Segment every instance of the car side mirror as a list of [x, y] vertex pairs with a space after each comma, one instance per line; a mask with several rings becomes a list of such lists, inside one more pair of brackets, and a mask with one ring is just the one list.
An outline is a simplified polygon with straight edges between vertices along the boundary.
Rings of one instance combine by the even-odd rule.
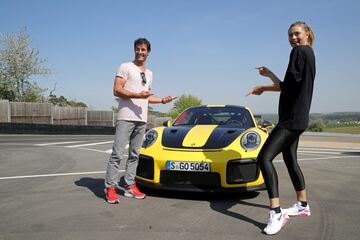
[[171, 126], [171, 120], [165, 120], [167, 121], [163, 122], [162, 126], [169, 127]]
[[268, 129], [272, 128], [275, 126], [270, 122], [272, 121], [264, 120], [261, 126], [262, 127]]

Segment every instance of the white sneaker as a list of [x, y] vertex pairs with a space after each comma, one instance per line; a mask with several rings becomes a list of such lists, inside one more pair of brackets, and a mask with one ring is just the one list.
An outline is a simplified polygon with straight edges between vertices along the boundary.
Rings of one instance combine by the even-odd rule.
[[269, 211], [269, 216], [267, 225], [264, 229], [263, 231], [268, 235], [276, 234], [276, 233], [280, 231], [282, 227], [286, 224], [289, 219], [289, 216], [283, 211], [282, 211], [279, 213], [275, 213], [274, 209]]
[[289, 208], [285, 209], [282, 210], [288, 214], [288, 216], [310, 216], [311, 214], [309, 204], [305, 207], [302, 206], [300, 201], [297, 201], [294, 205]]

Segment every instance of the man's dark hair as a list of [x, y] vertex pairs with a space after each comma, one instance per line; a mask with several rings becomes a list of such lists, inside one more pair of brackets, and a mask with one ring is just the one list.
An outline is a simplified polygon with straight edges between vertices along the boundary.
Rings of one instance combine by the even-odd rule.
[[147, 49], [150, 53], [151, 49], [151, 45], [149, 41], [145, 38], [137, 38], [139, 39], [135, 40], [134, 45], [134, 49], [136, 49], [136, 46], [141, 44], [145, 44], [147, 47]]

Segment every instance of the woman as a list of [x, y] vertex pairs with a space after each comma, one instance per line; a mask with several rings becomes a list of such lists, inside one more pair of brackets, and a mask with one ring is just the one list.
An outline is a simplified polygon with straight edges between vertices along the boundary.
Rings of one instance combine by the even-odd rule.
[[[260, 85], [253, 88], [248, 94], [260, 95], [265, 91], [281, 91], [278, 110], [279, 116], [279, 121], [277, 125], [271, 133], [261, 150], [258, 157], [258, 163], [263, 175], [270, 201], [270, 208], [268, 222], [263, 231], [267, 234], [276, 234], [285, 224], [290, 216], [311, 216], [306, 194], [304, 177], [301, 170], [297, 162], [297, 150], [300, 135], [304, 132], [308, 125], [310, 108], [313, 91], [313, 86], [315, 75], [315, 57], [312, 47], [314, 39], [314, 34], [310, 27], [304, 22], [294, 22], [289, 28], [288, 33], [289, 42], [292, 47], [290, 58], [284, 81], [280, 81], [278, 77], [266, 67], [262, 66], [256, 68], [260, 75], [268, 77], [273, 81], [273, 84], [267, 85]], [[296, 192], [297, 202], [291, 207], [287, 209], [281, 209], [280, 205], [278, 189], [278, 178], [272, 160], [281, 152]]]

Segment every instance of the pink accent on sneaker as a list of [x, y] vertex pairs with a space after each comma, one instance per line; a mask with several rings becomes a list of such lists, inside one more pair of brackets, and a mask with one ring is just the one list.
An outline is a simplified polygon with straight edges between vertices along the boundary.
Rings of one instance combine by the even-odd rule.
[[307, 210], [305, 210], [295, 216], [305, 217], [308, 216], [311, 216], [311, 212], [310, 211], [306, 209]]
[[311, 214], [310, 208], [308, 203], [306, 207], [302, 207], [301, 202], [298, 201], [292, 206], [286, 209], [282, 209], [290, 216], [300, 216], [304, 217], [312, 215]]
[[108, 203], [113, 204], [119, 203], [119, 198], [116, 192], [115, 187], [110, 187], [105, 189], [106, 199]]
[[275, 213], [275, 211], [274, 210], [270, 210], [269, 213], [268, 222], [267, 220], [267, 225], [263, 230], [264, 233], [268, 235], [272, 235], [278, 233], [282, 228], [288, 222], [289, 218], [289, 217], [286, 213], [282, 211], [281, 213]]
[[290, 218], [284, 211], [282, 214], [283, 219], [284, 218], [283, 222], [282, 227], [285, 226], [285, 225], [288, 221]]

